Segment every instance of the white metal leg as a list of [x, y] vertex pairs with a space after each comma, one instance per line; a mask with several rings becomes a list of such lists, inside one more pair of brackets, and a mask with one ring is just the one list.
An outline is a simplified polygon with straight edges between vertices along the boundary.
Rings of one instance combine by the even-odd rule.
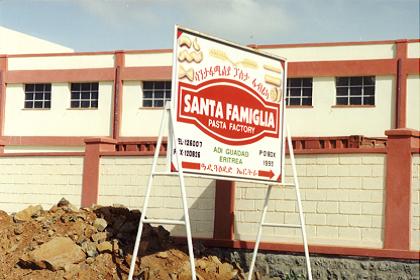
[[[192, 280], [196, 280], [195, 262], [194, 257], [191, 228], [188, 208], [188, 204], [186, 195], [184, 178], [183, 174], [182, 163], [179, 159], [177, 145], [177, 141], [172, 141], [176, 152], [175, 157], [178, 168], [179, 178], [180, 182], [182, 199], [184, 214], [184, 219], [186, 228], [188, 249], [190, 261], [191, 273]], [[174, 121], [171, 114], [169, 114], [170, 122], [170, 135], [173, 135], [174, 140], [178, 139], [176, 137], [174, 126]]]
[[263, 211], [261, 217], [256, 240], [252, 259], [248, 276], [248, 280], [251, 280], [252, 278], [253, 271], [255, 264], [259, 246], [261, 238], [263, 225], [265, 220], [266, 213], [268, 208], [269, 197], [271, 192], [272, 187], [273, 186], [269, 185], [266, 194], [263, 209]]
[[[146, 215], [153, 183], [153, 179], [155, 175], [165, 175], [158, 172], [156, 172], [156, 168], [163, 137], [163, 130], [165, 123], [166, 115], [169, 115], [169, 135], [176, 139], [175, 136], [174, 124], [170, 110], [168, 105], [163, 114], [160, 127], [159, 136], [154, 155], [151, 172], [148, 182], [139, 224], [132, 256], [129, 273], [128, 280], [132, 280], [135, 268], [136, 259], [139, 248], [143, 226], [146, 223], [180, 225], [185, 225], [187, 234], [187, 239], [191, 270], [192, 279], [195, 280], [196, 278], [195, 265], [192, 242], [192, 236], [188, 208], [184, 178], [182, 171], [182, 163], [180, 162], [178, 154], [175, 154], [175, 158], [178, 166], [178, 174], [180, 181], [181, 194], [184, 213], [184, 221], [160, 219], [146, 219]], [[177, 149], [176, 145], [176, 141], [173, 141], [174, 148]], [[172, 152], [172, 148], [166, 151], [169, 153]]]
[[288, 125], [287, 128], [287, 140], [289, 149], [289, 153], [291, 161], [291, 163], [293, 171], [293, 177], [294, 181], [297, 200], [301, 229], [302, 237], [304, 245], [304, 248], [306, 263], [308, 279], [312, 280], [311, 263], [310, 263], [308, 246], [306, 233], [306, 229], [301, 200], [299, 185], [297, 174], [296, 166], [293, 148], [290, 131]]
[[163, 110], [159, 133], [159, 136], [154, 155], [151, 172], [149, 177], [147, 187], [140, 219], [134, 247], [131, 261], [129, 273], [128, 280], [132, 280], [135, 268], [135, 264], [140, 243], [142, 231], [150, 196], [153, 180], [153, 175], [156, 170], [157, 161], [159, 156], [159, 153], [162, 141], [163, 129], [165, 125], [165, 117], [167, 114], [167, 110]]
[[[301, 230], [304, 246], [305, 257], [306, 261], [307, 275], [308, 275], [307, 279], [312, 280], [311, 264], [310, 263], [308, 246], [306, 232], [305, 223], [298, 180], [295, 160], [291, 138], [290, 132], [287, 126], [287, 143], [289, 150], [293, 174], [294, 184], [296, 195], [298, 207], [300, 224], [287, 224], [269, 223], [265, 223], [265, 219], [266, 213], [268, 209], [268, 204], [272, 186], [269, 184], [265, 199], [258, 230], [252, 259], [249, 271], [248, 280], [252, 280], [253, 273], [254, 269], [259, 246], [261, 239], [262, 231], [263, 227], [272, 227], [295, 228], [300, 228]], [[285, 175], [283, 170], [282, 175], [282, 181], [284, 184], [284, 179]]]

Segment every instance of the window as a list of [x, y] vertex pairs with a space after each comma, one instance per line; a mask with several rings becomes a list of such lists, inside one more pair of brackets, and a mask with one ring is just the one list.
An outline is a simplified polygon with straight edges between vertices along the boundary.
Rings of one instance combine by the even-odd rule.
[[336, 77], [336, 105], [375, 105], [375, 76], [365, 76], [363, 77]]
[[25, 99], [24, 108], [51, 108], [51, 84], [25, 84]]
[[98, 90], [99, 84], [94, 82], [95, 83], [71, 83], [71, 108], [98, 108]]
[[286, 105], [291, 106], [289, 105], [296, 106], [312, 106], [312, 86], [313, 78], [288, 78], [287, 81], [287, 88]]
[[170, 101], [171, 97], [171, 81], [143, 81], [143, 107], [163, 107], [166, 101]]

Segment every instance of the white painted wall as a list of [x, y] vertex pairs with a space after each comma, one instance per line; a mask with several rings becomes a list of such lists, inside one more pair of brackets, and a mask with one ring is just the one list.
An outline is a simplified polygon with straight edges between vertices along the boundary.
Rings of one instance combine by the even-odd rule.
[[70, 48], [51, 42], [32, 36], [0, 26], [0, 54], [14, 54], [53, 53], [64, 53], [73, 52], [74, 50]]
[[[385, 59], [394, 58], [395, 54], [395, 48], [394, 44], [377, 44], [373, 45], [361, 45], [339, 46], [309, 47], [272, 48], [259, 49], [264, 52], [270, 53], [284, 57], [289, 61], [323, 61], [346, 60], [375, 59]], [[172, 53], [144, 53], [142, 54], [126, 54], [125, 61], [127, 67], [144, 66], [172, 66]]]
[[[346, 108], [340, 107], [334, 108], [336, 95], [335, 84], [335, 77], [313, 78], [313, 108], [287, 108], [287, 118], [293, 136], [334, 136], [361, 135], [375, 137], [384, 137], [384, 131], [392, 128], [394, 121], [395, 100], [394, 95], [394, 78], [390, 76], [377, 76], [376, 79], [375, 91], [376, 99], [374, 107], [350, 107]], [[142, 90], [140, 81], [124, 81], [122, 124], [121, 136], [157, 136], [163, 111], [159, 109], [142, 108]]]
[[[376, 76], [376, 107], [363, 108], [349, 107], [335, 108], [335, 77], [314, 77], [313, 90], [313, 108], [291, 108], [287, 109], [288, 121], [294, 136], [330, 136], [358, 134], [368, 136], [384, 137], [384, 131], [393, 128], [395, 111], [395, 79], [390, 76]], [[53, 84], [53, 101], [51, 110], [23, 110], [23, 85], [7, 84], [5, 135], [43, 135], [54, 136], [69, 135], [102, 136], [109, 135], [111, 125], [112, 87], [111, 83], [101, 83], [100, 108], [96, 110], [69, 110], [69, 92], [67, 84]], [[395, 54], [395, 46], [391, 44], [379, 44], [375, 45], [363, 45], [262, 49], [286, 57], [291, 61], [341, 60], [392, 58]], [[162, 110], [158, 109], [142, 108], [142, 100], [141, 81], [124, 81], [123, 94], [121, 136], [157, 136]], [[97, 68], [114, 67], [114, 56], [110, 54], [94, 55], [21, 57], [9, 57], [9, 70]], [[172, 53], [155, 53], [125, 54], [126, 67], [147, 66], [170, 66], [172, 62]], [[410, 76], [408, 80], [408, 126], [418, 129], [420, 125], [419, 106], [419, 85], [418, 76]], [[420, 43], [410, 43], [408, 47], [409, 56], [415, 56], [420, 49]]]
[[101, 82], [99, 85], [99, 102], [98, 109], [70, 109], [70, 98], [71, 96], [69, 83], [53, 83], [51, 94], [51, 109], [24, 109], [24, 84], [8, 84], [6, 91], [5, 122], [4, 136], [106, 136], [110, 135], [111, 127], [112, 98], [113, 94], [113, 84], [110, 82]]
[[22, 210], [30, 205], [35, 205], [40, 204], [47, 210], [64, 197], [74, 205], [80, 208], [82, 183], [83, 161], [83, 157], [47, 156], [24, 156], [20, 157], [0, 157], [0, 209], [10, 213]]
[[[343, 154], [341, 155], [298, 155], [296, 160], [307, 227], [308, 238], [311, 244], [382, 248], [383, 242], [384, 214], [385, 154]], [[152, 157], [121, 157], [107, 156], [101, 158], [98, 203], [102, 205], [123, 204], [131, 208], [141, 209], [144, 200], [145, 188], [150, 172]], [[267, 186], [259, 184], [237, 182], [236, 187], [235, 212], [235, 238], [242, 240], [255, 240], [263, 202]], [[187, 177], [186, 181], [188, 201], [190, 212], [193, 237], [211, 237], [213, 233], [215, 184], [212, 180]], [[178, 177], [155, 177], [148, 216], [154, 218], [179, 219], [183, 218]], [[266, 221], [278, 223], [299, 223], [294, 189], [277, 187], [273, 189]], [[263, 241], [301, 243], [299, 230], [294, 229], [266, 228], [263, 232]], [[180, 227], [164, 226], [174, 235], [185, 236], [184, 229]], [[165, 163], [164, 157], [159, 159], [158, 169], [163, 170]], [[291, 176], [290, 161], [286, 161], [286, 175]], [[286, 177], [287, 182], [291, 182], [291, 177]]]
[[[296, 161], [309, 244], [381, 248], [383, 244], [384, 212], [384, 195], [385, 155], [365, 154], [343, 154], [339, 155], [296, 155]], [[237, 183], [236, 188], [235, 213], [235, 238], [243, 240], [255, 240], [267, 186], [261, 184]], [[266, 222], [294, 224], [299, 224], [295, 190], [288, 187], [275, 187], [272, 191]], [[300, 229], [280, 228], [272, 228], [268, 227], [263, 230], [262, 241], [293, 243], [302, 244]], [[290, 161], [286, 160], [286, 182], [292, 183]]]
[[[123, 100], [122, 104], [123, 108], [122, 113], [121, 136], [125, 137], [132, 136], [158, 136], [163, 109], [156, 108], [142, 108], [142, 82], [138, 81], [124, 81], [123, 90]], [[165, 137], [167, 134], [167, 129], [165, 129]]]
[[[103, 156], [101, 159], [99, 185], [99, 193], [98, 204], [104, 205], [122, 204], [130, 208], [138, 209], [142, 209], [147, 181], [151, 170], [152, 157], [123, 157]], [[211, 238], [213, 233], [215, 184], [213, 180], [188, 177], [185, 181], [191, 226], [193, 237], [202, 237]], [[164, 177], [155, 177], [153, 186], [147, 215], [149, 218], [170, 219], [182, 220], [183, 216], [183, 211], [179, 183], [179, 179], [174, 176], [170, 176]], [[171, 232], [171, 235], [178, 236], [185, 236], [185, 226], [171, 226], [165, 225], [164, 227]], [[163, 170], [166, 162], [164, 158], [159, 158], [158, 169]]]
[[415, 42], [417, 43], [408, 43], [407, 48], [407, 57], [410, 58], [419, 58], [420, 56], [420, 42]]
[[126, 54], [125, 57], [125, 65], [128, 67], [149, 66], [172, 66], [172, 52], [167, 52], [169, 53], [154, 53], [132, 54]]
[[61, 69], [76, 69], [99, 68], [110, 68], [114, 67], [114, 54], [103, 54], [101, 55], [81, 55], [59, 56], [47, 56], [25, 57], [10, 57], [8, 60], [8, 70], [12, 71], [15, 70], [38, 70]]
[[420, 130], [420, 75], [409, 75], [407, 78], [407, 127], [413, 129]]
[[323, 61], [346, 60], [380, 59], [387, 59], [394, 58], [395, 54], [395, 48], [394, 44], [378, 44], [376, 45], [360, 45], [338, 46], [310, 47], [279, 48], [272, 48], [262, 49], [262, 51], [275, 54], [283, 57], [290, 61]]
[[377, 76], [375, 88], [375, 107], [334, 107], [336, 98], [335, 81], [334, 77], [313, 78], [313, 108], [288, 108], [286, 117], [293, 136], [343, 136], [347, 135], [384, 136], [384, 131], [388, 129], [392, 128], [395, 103], [393, 95], [394, 81], [393, 77]]

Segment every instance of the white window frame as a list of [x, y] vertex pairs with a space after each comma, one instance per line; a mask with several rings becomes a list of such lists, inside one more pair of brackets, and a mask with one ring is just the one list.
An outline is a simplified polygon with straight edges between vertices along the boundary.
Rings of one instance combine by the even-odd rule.
[[26, 109], [51, 109], [51, 83], [30, 83], [28, 84], [24, 84], [24, 90], [25, 94], [24, 107]]
[[[70, 104], [70, 108], [75, 109], [97, 109], [99, 105], [99, 82], [76, 82], [70, 84], [71, 99]], [[75, 85], [80, 85], [78, 89], [74, 89]], [[76, 93], [79, 97], [73, 97]]]
[[[376, 76], [352, 76], [350, 77], [336, 77], [336, 106], [375, 106], [375, 94]], [[347, 78], [346, 85], [339, 85], [339, 78], [344, 82]], [[366, 83], [366, 79], [371, 79], [374, 83]], [[356, 94], [352, 91], [357, 91], [360, 87], [360, 94]], [[356, 79], [361, 79], [361, 84], [355, 82]], [[360, 97], [360, 103], [356, 102]], [[346, 102], [339, 102], [339, 100], [344, 101]], [[341, 93], [338, 92], [341, 91]], [[368, 101], [371, 100], [371, 102]]]
[[[289, 106], [312, 106], [313, 90], [313, 78], [311, 77], [306, 77], [304, 78], [288, 78], [287, 81], [286, 105]], [[292, 96], [291, 93], [292, 90], [299, 90], [300, 95], [298, 96]], [[301, 80], [299, 82], [299, 86], [291, 86], [291, 84], [292, 80], [295, 81]], [[295, 100], [299, 100], [299, 104], [291, 104], [291, 99]], [[311, 86], [303, 85], [305, 84], [305, 80], [309, 80], [310, 79]], [[305, 96], [304, 91], [310, 90], [310, 94], [309, 96]], [[305, 104], [304, 100], [310, 100], [310, 104]]]
[[171, 81], [143, 81], [142, 88], [142, 108], [163, 108], [166, 102], [171, 100]]

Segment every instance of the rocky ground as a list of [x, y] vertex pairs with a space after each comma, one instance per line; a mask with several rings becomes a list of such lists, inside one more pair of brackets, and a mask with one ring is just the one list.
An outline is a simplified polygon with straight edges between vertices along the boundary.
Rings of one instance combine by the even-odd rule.
[[[127, 279], [137, 227], [140, 216], [140, 211], [131, 211], [123, 206], [86, 208], [77, 209], [63, 198], [58, 204], [47, 211], [40, 206], [31, 206], [13, 215], [0, 211], [0, 279], [67, 279]], [[174, 243], [168, 232], [162, 227], [153, 227], [149, 225], [145, 225], [139, 252], [136, 262], [135, 279], [166, 279], [170, 280], [183, 279], [191, 279], [191, 274], [187, 249]], [[239, 265], [224, 262], [214, 255], [206, 254], [206, 249], [202, 246], [195, 246], [198, 250], [196, 258], [196, 266], [197, 278], [201, 280], [224, 279], [244, 279], [244, 275]]]

